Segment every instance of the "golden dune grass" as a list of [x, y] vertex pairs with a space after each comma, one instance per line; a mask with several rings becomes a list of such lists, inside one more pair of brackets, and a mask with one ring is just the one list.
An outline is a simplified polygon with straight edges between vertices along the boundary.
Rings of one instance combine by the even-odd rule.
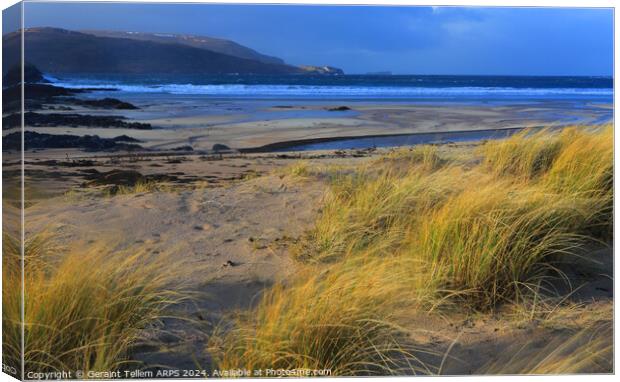
[[20, 249], [19, 242], [6, 233], [3, 235], [2, 278], [2, 328], [3, 364], [12, 366], [17, 369], [21, 362], [21, 329], [19, 323], [19, 318], [21, 314], [21, 268]]
[[[175, 273], [167, 259], [141, 252], [110, 252], [100, 246], [73, 253], [62, 253], [61, 249], [53, 245], [53, 239], [45, 234], [39, 234], [27, 240], [25, 248], [25, 292], [24, 343], [25, 370], [37, 372], [79, 370], [86, 372], [113, 370], [130, 361], [128, 357], [132, 346], [140, 342], [143, 329], [150, 327], [155, 328], [160, 318], [170, 306], [184, 299], [181, 293], [170, 287]], [[8, 288], [3, 288], [3, 304], [4, 346], [10, 351], [4, 356], [14, 364], [19, 364], [21, 335], [20, 301], [21, 297], [19, 264], [9, 262], [19, 261], [19, 248], [10, 237], [5, 236], [3, 252], [3, 281]]]
[[573, 134], [553, 134], [547, 129], [536, 132], [525, 130], [504, 140], [496, 141], [490, 141], [483, 145], [480, 150], [484, 158], [484, 165], [494, 174], [500, 176], [509, 176], [518, 180], [527, 180], [548, 171], [563, 148], [566, 137]]
[[159, 182], [150, 180], [140, 181], [136, 182], [133, 186], [126, 186], [122, 185], [109, 188], [105, 192], [107, 196], [124, 195], [129, 195], [141, 193], [146, 193], [160, 191], [170, 191], [171, 187], [163, 184]]
[[613, 322], [609, 320], [594, 323], [582, 329], [573, 331], [570, 335], [563, 338], [557, 337], [552, 339], [541, 347], [528, 342], [520, 347], [514, 346], [502, 355], [499, 360], [491, 363], [478, 370], [477, 374], [532, 374], [536, 375], [547, 374], [608, 373], [613, 372]]
[[[525, 300], [524, 296], [552, 276], [558, 276], [557, 262], [569, 263], [578, 256], [587, 256], [583, 246], [610, 241], [613, 222], [613, 128], [607, 126], [598, 128], [574, 127], [561, 131], [525, 132], [502, 141], [487, 142], [466, 161], [442, 158], [436, 147], [426, 147], [398, 151], [355, 173], [333, 177], [331, 190], [314, 227], [294, 250], [295, 257], [307, 264], [290, 285], [274, 287], [250, 316], [238, 321], [237, 327], [220, 342], [235, 344], [220, 349], [219, 362], [224, 367], [263, 367], [274, 364], [284, 368], [313, 367], [332, 367], [339, 375], [403, 372], [396, 360], [413, 359], [414, 352], [393, 330], [404, 311], [452, 310], [489, 312], [502, 304]], [[369, 322], [379, 322], [382, 326], [367, 326]], [[561, 362], [558, 367], [551, 372], [562, 372]], [[395, 355], [394, 349], [408, 349]]]
[[[394, 317], [403, 312], [406, 306], [395, 309], [391, 301], [402, 298], [406, 291], [395, 284], [383, 284], [383, 276], [389, 272], [405, 281], [411, 276], [409, 270], [393, 268], [401, 263], [385, 261], [370, 257], [367, 261], [360, 259], [346, 261], [324, 270], [309, 265], [300, 275], [301, 280], [290, 287], [276, 286], [266, 293], [260, 304], [251, 315], [240, 317], [238, 328], [222, 336], [215, 335], [211, 351], [218, 355], [217, 364], [222, 369], [245, 367], [251, 370], [262, 369], [329, 369], [332, 375], [381, 375], [432, 372], [414, 355], [417, 350], [403, 341], [404, 335], [400, 329], [392, 324]], [[414, 290], [410, 290], [409, 297], [415, 301]]]

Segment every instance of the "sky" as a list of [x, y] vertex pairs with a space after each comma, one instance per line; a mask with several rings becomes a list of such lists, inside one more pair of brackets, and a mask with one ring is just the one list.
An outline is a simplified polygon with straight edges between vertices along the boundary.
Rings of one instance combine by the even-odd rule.
[[329, 65], [341, 68], [349, 74], [385, 71], [401, 74], [529, 75], [613, 75], [613, 9], [555, 8], [400, 7], [366, 6], [230, 5], [201, 4], [43, 3], [25, 3], [24, 18], [26, 27], [51, 26], [74, 30], [93, 29], [193, 34], [231, 39], [265, 54], [280, 57], [290, 64]]

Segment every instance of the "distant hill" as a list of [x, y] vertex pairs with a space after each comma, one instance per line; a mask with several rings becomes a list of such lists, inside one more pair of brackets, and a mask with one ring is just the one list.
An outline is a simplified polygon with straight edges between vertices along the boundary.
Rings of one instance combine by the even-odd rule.
[[[25, 57], [28, 62], [36, 66], [44, 73], [57, 74], [65, 73], [82, 74], [172, 74], [176, 73], [183, 74], [308, 74], [308, 71], [294, 66], [278, 63], [271, 63], [224, 54], [191, 45], [202, 44], [197, 42], [189, 43], [165, 43], [142, 39], [98, 36], [90, 34], [55, 28], [27, 28], [25, 32]], [[10, 33], [3, 36], [3, 73], [11, 67], [19, 64], [20, 33]]]
[[179, 34], [148, 33], [138, 32], [110, 31], [98, 30], [82, 30], [81, 32], [101, 37], [126, 38], [143, 41], [149, 41], [162, 43], [179, 44], [208, 50], [219, 53], [241, 58], [259, 61], [264, 63], [285, 65], [285, 63], [282, 59], [262, 54], [252, 49], [229, 40], [203, 36]]

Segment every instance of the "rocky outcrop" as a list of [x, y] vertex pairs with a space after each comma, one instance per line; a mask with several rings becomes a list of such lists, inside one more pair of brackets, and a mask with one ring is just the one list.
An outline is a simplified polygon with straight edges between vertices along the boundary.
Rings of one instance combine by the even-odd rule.
[[351, 110], [351, 108], [347, 106], [337, 106], [339, 107], [335, 107], [327, 108], [328, 111], [347, 111]]
[[[24, 83], [46, 83], [48, 82], [43, 75], [34, 65], [26, 63], [24, 66]], [[20, 65], [15, 65], [9, 69], [3, 77], [3, 87], [9, 87], [13, 86], [18, 85], [22, 82], [22, 74]]]
[[329, 66], [315, 66], [305, 65], [300, 67], [306, 74], [329, 75], [344, 75], [344, 71], [341, 69]]
[[[102, 100], [83, 100], [69, 97], [91, 91], [88, 89], [74, 89], [39, 83], [24, 83], [23, 88], [25, 105], [25, 109], [31, 111], [42, 109], [44, 104], [66, 105], [70, 103], [90, 107], [117, 109], [131, 109], [138, 108], [133, 105], [122, 101], [111, 98], [107, 98]], [[2, 90], [3, 113], [15, 112], [21, 109], [22, 84], [15, 84]], [[104, 89], [110, 91], [115, 89]]]
[[72, 98], [74, 99], [67, 100], [66, 102], [71, 104], [94, 108], [110, 109], [125, 110], [135, 110], [139, 108], [134, 105], [114, 98], [105, 98], [101, 99], [89, 100], [78, 99]]
[[[112, 128], [125, 128], [130, 129], [149, 130], [153, 128], [149, 123], [132, 122], [127, 122], [123, 116], [110, 116], [88, 115], [69, 113], [44, 113], [26, 112], [24, 115], [24, 122], [27, 127], [89, 127]], [[15, 113], [4, 117], [2, 122], [3, 130], [21, 126], [21, 113]]]
[[231, 151], [231, 148], [226, 145], [218, 143], [217, 143], [212, 146], [212, 151], [217, 152], [224, 152]]
[[[140, 145], [128, 142], [135, 142], [138, 140], [125, 136], [121, 136], [113, 138], [101, 138], [96, 135], [88, 135], [82, 136], [63, 134], [47, 134], [30, 131], [24, 131], [24, 145], [26, 150], [33, 149], [58, 148], [77, 148], [95, 151], [108, 150], [112, 151], [121, 150], [132, 150], [143, 149]], [[21, 132], [14, 132], [3, 137], [2, 142], [3, 150], [21, 150]]]

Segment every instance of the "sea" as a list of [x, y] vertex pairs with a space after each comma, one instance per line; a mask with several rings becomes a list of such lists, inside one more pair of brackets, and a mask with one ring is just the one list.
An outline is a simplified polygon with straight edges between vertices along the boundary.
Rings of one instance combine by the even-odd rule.
[[[614, 93], [612, 77], [540, 76], [453, 76], [431, 75], [350, 75], [330, 76], [292, 75], [279, 76], [267, 75], [181, 75], [177, 74], [155, 75], [101, 75], [60, 75], [46, 78], [52, 82], [63, 87], [102, 89], [84, 96], [99, 98], [104, 96], [117, 98], [144, 105], [166, 105], [162, 114], [152, 113], [151, 118], [167, 118], [173, 116], [226, 115], [230, 123], [296, 118], [333, 118], [334, 114], [328, 108], [341, 105], [351, 106], [349, 110], [337, 113], [337, 117], [353, 117], [357, 116], [356, 106], [383, 104], [407, 104], [516, 106], [524, 110], [524, 125], [531, 125], [528, 120], [540, 118], [566, 125], [582, 123], [581, 113], [595, 115], [586, 123], [601, 124], [612, 121]], [[440, 133], [416, 134], [345, 139], [338, 138], [273, 147], [270, 151], [298, 151], [328, 149], [356, 149], [376, 147], [388, 147], [429, 143], [467, 141], [502, 138], [516, 132], [520, 129], [497, 129], [492, 130]], [[296, 107], [310, 104], [323, 106], [314, 108]], [[185, 128], [181, 125], [172, 128]]]
[[292, 75], [181, 75], [177, 74], [155, 75], [128, 75], [60, 75], [47, 78], [52, 82], [62, 86], [78, 88], [114, 88], [121, 92], [136, 93], [154, 93], [176, 95], [202, 95], [220, 98], [273, 99], [332, 99], [371, 100], [452, 100], [460, 101], [495, 100], [584, 100], [604, 102], [613, 102], [613, 77], [553, 76], [456, 76], [434, 75], [352, 75], [330, 76]]

